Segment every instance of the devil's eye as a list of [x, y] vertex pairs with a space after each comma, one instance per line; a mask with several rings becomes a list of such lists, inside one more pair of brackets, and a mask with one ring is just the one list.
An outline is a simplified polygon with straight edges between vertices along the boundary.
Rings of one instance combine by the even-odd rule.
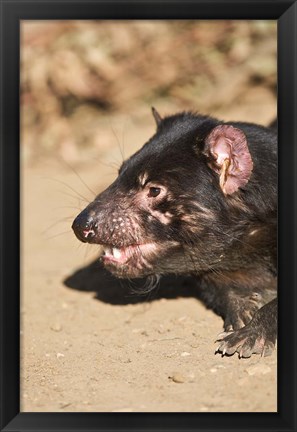
[[148, 196], [151, 197], [156, 197], [160, 194], [161, 190], [161, 188], [155, 187], [150, 187], [149, 190]]

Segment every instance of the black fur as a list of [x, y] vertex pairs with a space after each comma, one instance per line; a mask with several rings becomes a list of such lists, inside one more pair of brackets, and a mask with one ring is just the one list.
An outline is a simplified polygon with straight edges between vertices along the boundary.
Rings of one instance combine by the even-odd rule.
[[[134, 277], [166, 274], [170, 273], [191, 274], [196, 278], [201, 300], [223, 317], [225, 334], [219, 338], [220, 344], [218, 351], [224, 354], [232, 354], [236, 351], [242, 356], [247, 357], [254, 353], [269, 354], [276, 340], [276, 282], [277, 149], [277, 136], [274, 129], [241, 122], [224, 123], [244, 132], [253, 163], [252, 174], [247, 184], [231, 195], [225, 195], [220, 187], [218, 174], [210, 167], [208, 157], [205, 153], [205, 140], [214, 128], [223, 123], [213, 118], [189, 113], [182, 113], [162, 119], [159, 115], [156, 134], [136, 153], [124, 162], [114, 183], [94, 200], [74, 221], [73, 228], [79, 240], [106, 245], [107, 251], [116, 248], [122, 262], [118, 261], [111, 255], [103, 259], [107, 268], [119, 277]], [[159, 197], [151, 197], [151, 186], [161, 186]], [[145, 250], [143, 244], [152, 244], [151, 249]]]

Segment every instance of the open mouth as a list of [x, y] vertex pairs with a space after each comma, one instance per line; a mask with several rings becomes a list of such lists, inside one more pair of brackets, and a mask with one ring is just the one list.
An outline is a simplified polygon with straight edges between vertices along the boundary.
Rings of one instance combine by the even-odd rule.
[[156, 245], [153, 243], [149, 243], [145, 244], [140, 244], [125, 246], [127, 247], [118, 248], [111, 245], [103, 245], [103, 253], [102, 258], [105, 264], [114, 264], [123, 265], [128, 263], [132, 258], [136, 259], [139, 258], [143, 258], [156, 250]]

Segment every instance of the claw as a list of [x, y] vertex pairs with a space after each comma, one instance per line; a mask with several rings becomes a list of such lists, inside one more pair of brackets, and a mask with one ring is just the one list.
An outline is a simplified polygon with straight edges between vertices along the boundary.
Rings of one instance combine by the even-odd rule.
[[232, 331], [225, 331], [218, 334], [216, 339], [215, 342], [222, 340], [229, 335], [233, 333], [233, 329]]
[[215, 354], [220, 353], [223, 355], [225, 354], [222, 353], [222, 349], [224, 345], [224, 343], [222, 343], [216, 348], [215, 353]]

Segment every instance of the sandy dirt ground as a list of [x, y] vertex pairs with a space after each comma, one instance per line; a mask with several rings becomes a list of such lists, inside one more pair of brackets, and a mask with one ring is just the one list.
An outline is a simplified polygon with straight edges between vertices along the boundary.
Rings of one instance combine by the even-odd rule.
[[[83, 181], [64, 163], [53, 158], [41, 160], [33, 166], [22, 166], [22, 270], [21, 305], [21, 411], [64, 412], [70, 411], [145, 412], [244, 412], [277, 411], [277, 357], [275, 351], [271, 357], [263, 358], [240, 359], [236, 356], [222, 358], [214, 354], [216, 346], [214, 340], [222, 328], [222, 319], [206, 309], [195, 296], [194, 282], [186, 278], [163, 278], [158, 289], [143, 297], [132, 292], [135, 284], [115, 279], [100, 267], [98, 246], [80, 244], [71, 231], [72, 218], [94, 197], [83, 182], [98, 193], [111, 182], [115, 174], [114, 168], [108, 165], [114, 159], [120, 160], [120, 152], [115, 140], [115, 145], [100, 156], [100, 162], [92, 160], [89, 165], [76, 170]], [[126, 141], [126, 156], [136, 150], [154, 131], [150, 121], [132, 128]], [[275, 114], [268, 110], [264, 123]]]

